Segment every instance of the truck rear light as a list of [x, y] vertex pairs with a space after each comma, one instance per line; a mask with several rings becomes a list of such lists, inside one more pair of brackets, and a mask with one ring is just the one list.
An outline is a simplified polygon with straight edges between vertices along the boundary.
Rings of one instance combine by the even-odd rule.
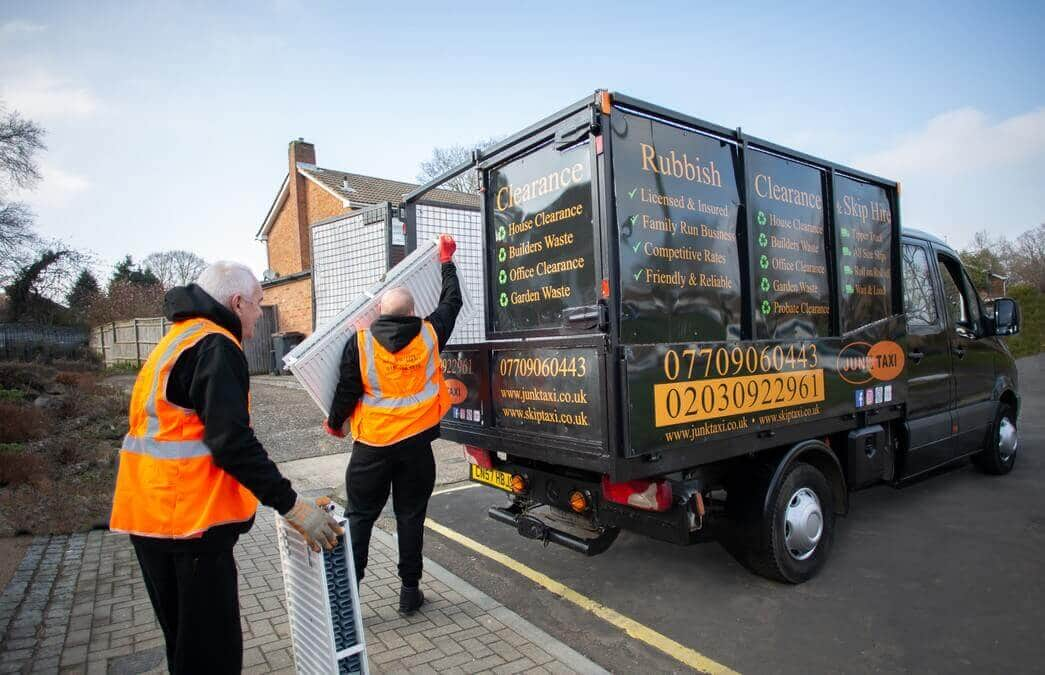
[[645, 510], [662, 512], [670, 509], [672, 498], [671, 485], [665, 481], [634, 480], [617, 483], [611, 482], [606, 474], [602, 478], [602, 489], [604, 497], [609, 501]]
[[473, 446], [467, 445], [464, 446], [465, 452], [465, 457], [470, 464], [476, 465], [482, 468], [493, 469], [493, 463], [489, 451], [484, 449]]
[[589, 509], [589, 502], [587, 497], [582, 491], [573, 491], [569, 496], [571, 509], [577, 513], [583, 513]]
[[511, 484], [513, 492], [517, 494], [521, 494], [525, 492], [528, 487], [526, 479], [522, 475], [516, 474], [511, 477]]

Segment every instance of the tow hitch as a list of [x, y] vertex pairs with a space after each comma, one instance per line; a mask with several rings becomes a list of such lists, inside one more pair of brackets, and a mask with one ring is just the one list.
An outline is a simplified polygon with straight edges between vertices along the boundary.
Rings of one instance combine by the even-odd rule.
[[519, 505], [513, 505], [507, 508], [489, 507], [488, 516], [497, 521], [515, 527], [520, 536], [548, 543], [554, 543], [588, 556], [593, 556], [606, 551], [619, 535], [620, 528], [604, 528], [598, 536], [591, 538], [584, 538], [550, 527], [538, 518], [524, 513]]

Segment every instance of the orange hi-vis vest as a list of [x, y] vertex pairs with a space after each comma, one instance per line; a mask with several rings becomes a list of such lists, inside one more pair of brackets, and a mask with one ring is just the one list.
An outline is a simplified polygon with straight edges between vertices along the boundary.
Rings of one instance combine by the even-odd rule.
[[379, 344], [368, 329], [358, 331], [357, 336], [364, 393], [352, 415], [351, 422], [352, 435], [356, 440], [371, 446], [388, 446], [437, 426], [450, 407], [450, 398], [443, 378], [436, 332], [429, 322], [423, 321], [419, 334], [402, 350], [392, 353]]
[[129, 416], [129, 431], [123, 442], [110, 523], [110, 530], [151, 537], [175, 539], [197, 538], [216, 525], [247, 521], [255, 515], [259, 501], [232, 476], [215, 465], [210, 450], [203, 442], [204, 426], [196, 411], [176, 405], [167, 399], [166, 390], [170, 374], [179, 356], [209, 334], [222, 334], [242, 346], [231, 333], [212, 321], [196, 318], [176, 323], [156, 346], [140, 370], [132, 393]]

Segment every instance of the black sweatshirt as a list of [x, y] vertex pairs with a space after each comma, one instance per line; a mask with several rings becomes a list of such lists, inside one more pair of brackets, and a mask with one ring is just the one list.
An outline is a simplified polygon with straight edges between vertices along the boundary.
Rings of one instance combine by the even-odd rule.
[[[331, 428], [339, 429], [351, 415], [363, 393], [362, 375], [360, 369], [357, 337], [355, 333], [347, 342], [343, 351], [340, 367], [340, 377], [330, 409], [328, 424]], [[443, 350], [453, 331], [457, 317], [463, 303], [455, 264], [450, 262], [442, 264], [442, 288], [438, 307], [425, 319], [431, 323], [437, 335], [439, 351]], [[370, 330], [377, 342], [390, 352], [397, 353], [409, 344], [420, 332], [423, 321], [417, 317], [400, 317], [383, 315], [370, 326]], [[439, 424], [406, 440], [413, 441], [429, 442], [439, 436]]]
[[[297, 497], [288, 480], [284, 478], [252, 431], [248, 409], [249, 375], [247, 360], [242, 350], [224, 335], [213, 334], [205, 337], [180, 355], [171, 371], [166, 390], [167, 397], [172, 403], [196, 411], [204, 425], [204, 442], [211, 451], [215, 465], [228, 473], [257, 497], [261, 503], [284, 514], [291, 509]], [[165, 296], [164, 311], [168, 319], [175, 322], [203, 318], [213, 321], [241, 340], [242, 334], [241, 321], [232, 311], [219, 303], [195, 284], [171, 289]], [[252, 527], [252, 521], [211, 527], [200, 539], [179, 541], [141, 537], [134, 538], [155, 545], [221, 548], [234, 545], [239, 535]]]

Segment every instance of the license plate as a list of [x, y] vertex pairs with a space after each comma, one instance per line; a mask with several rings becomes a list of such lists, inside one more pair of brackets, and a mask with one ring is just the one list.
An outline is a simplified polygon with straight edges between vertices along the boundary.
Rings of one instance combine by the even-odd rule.
[[470, 466], [470, 473], [471, 479], [512, 493], [511, 478], [511, 474], [493, 469], [484, 468], [474, 464]]

